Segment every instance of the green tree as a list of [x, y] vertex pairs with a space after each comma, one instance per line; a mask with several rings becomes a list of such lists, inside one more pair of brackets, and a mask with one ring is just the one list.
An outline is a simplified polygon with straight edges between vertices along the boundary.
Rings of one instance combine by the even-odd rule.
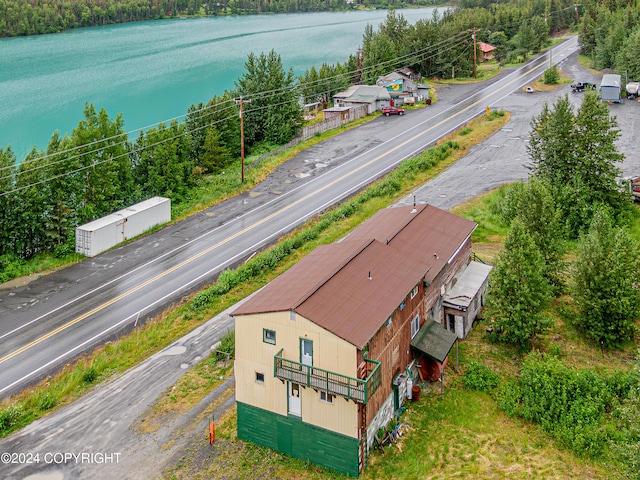
[[128, 154], [129, 147], [127, 135], [124, 129], [124, 122], [120, 113], [114, 120], [110, 119], [104, 107], [98, 113], [92, 104], [86, 103], [84, 111], [84, 117], [73, 130], [70, 139], [70, 144], [75, 148], [76, 170], [81, 171], [84, 178], [84, 197], [80, 216], [84, 222], [103, 216], [127, 205], [130, 201], [134, 188], [132, 169]]
[[545, 312], [552, 297], [551, 287], [545, 277], [544, 259], [521, 220], [517, 218], [513, 221], [511, 231], [505, 242], [504, 249], [500, 254], [490, 275], [490, 287], [487, 302], [487, 316], [494, 320], [494, 331], [500, 340], [517, 345], [524, 349], [529, 341], [545, 331], [550, 325], [550, 319]]
[[14, 207], [16, 203], [13, 191], [15, 183], [16, 157], [10, 146], [5, 149], [0, 147], [0, 209], [3, 213], [0, 216], [0, 255], [4, 255], [10, 253], [15, 253], [11, 247], [11, 233], [15, 227], [16, 219], [14, 213]]
[[292, 69], [285, 71], [281, 57], [272, 49], [268, 54], [261, 53], [258, 57], [253, 53], [249, 54], [245, 67], [246, 71], [236, 82], [236, 88], [240, 96], [252, 102], [244, 105], [244, 122], [245, 140], [248, 147], [261, 142], [279, 145], [286, 143], [296, 135], [302, 124], [302, 109], [298, 101], [295, 79]]
[[552, 109], [545, 103], [540, 114], [532, 118], [531, 125], [530, 140], [527, 149], [532, 161], [530, 168], [534, 174], [544, 181], [548, 182], [550, 186], [556, 189], [567, 183], [577, 170], [576, 161], [573, 157], [573, 132], [575, 119], [571, 105], [566, 94], [558, 100]]
[[617, 55], [615, 63], [617, 71], [627, 73], [629, 79], [640, 80], [640, 56], [638, 53], [638, 45], [640, 45], [640, 24], [635, 29], [625, 40]]
[[140, 134], [135, 146], [134, 153], [135, 176], [140, 188], [142, 200], [157, 195], [170, 197], [174, 200], [180, 200], [186, 193], [188, 189], [193, 183], [192, 171], [194, 166], [190, 153], [191, 143], [185, 133], [186, 129], [185, 125], [173, 120], [168, 126], [163, 123]]
[[534, 174], [549, 185], [556, 203], [562, 211], [569, 235], [575, 238], [588, 227], [595, 212], [605, 207], [611, 209], [616, 219], [629, 206], [622, 189], [616, 182], [621, 170], [615, 165], [625, 157], [617, 151], [615, 143], [619, 135], [615, 118], [610, 117], [607, 105], [598, 101], [598, 95], [594, 92], [587, 92], [576, 116], [566, 95], [558, 100], [554, 109], [550, 109], [545, 105], [540, 115], [532, 120], [531, 140], [527, 148], [532, 160], [531, 168]]
[[200, 165], [209, 173], [218, 173], [224, 169], [229, 164], [231, 157], [227, 148], [221, 143], [221, 135], [215, 127], [210, 127], [207, 130], [203, 153], [201, 159]]
[[531, 26], [530, 21], [526, 20], [521, 24], [517, 34], [513, 40], [516, 47], [526, 59], [530, 51], [536, 51], [539, 44], [539, 41], [534, 30]]
[[521, 185], [521, 188], [516, 188], [508, 194], [518, 197], [514, 201], [506, 202], [515, 204], [512, 218], [518, 219], [524, 227], [540, 253], [543, 260], [542, 264], [545, 277], [556, 294], [561, 289], [566, 265], [563, 259], [565, 251], [562, 213], [556, 204], [548, 186], [535, 176], [531, 176], [528, 182]]
[[233, 98], [237, 96], [236, 92], [225, 91], [223, 95], [216, 95], [209, 100], [205, 106], [201, 101], [198, 105], [191, 105], [188, 110], [185, 122], [191, 144], [190, 153], [194, 164], [198, 165], [203, 152], [208, 128], [215, 126], [220, 135], [221, 141], [232, 157], [240, 157], [240, 127], [238, 119], [238, 110]]
[[637, 245], [626, 231], [619, 227], [615, 227], [612, 219], [606, 211], [600, 211], [595, 214], [589, 231], [579, 239], [578, 252], [573, 269], [573, 279], [572, 290], [577, 312], [576, 325], [586, 337], [607, 349], [615, 348], [632, 339], [636, 330], [635, 321], [640, 313], [640, 295], [637, 278], [640, 271], [640, 252]]
[[48, 222], [49, 202], [48, 189], [42, 187], [49, 181], [44, 160], [44, 152], [38, 150], [34, 147], [31, 151], [19, 165], [16, 174], [15, 188], [16, 192], [14, 210], [16, 221], [11, 229], [13, 249], [14, 253], [21, 258], [28, 259], [40, 252], [48, 250], [47, 240], [48, 236], [46, 226]]
[[560, 75], [556, 65], [553, 66], [545, 70], [543, 77], [544, 83], [548, 85], [554, 85], [559, 83], [560, 79]]
[[46, 154], [42, 161], [43, 168], [45, 168], [48, 180], [41, 188], [46, 191], [49, 207], [45, 225], [48, 233], [50, 248], [57, 248], [67, 243], [67, 250], [74, 250], [75, 227], [82, 222], [78, 215], [83, 193], [82, 182], [82, 172], [74, 172], [75, 162], [75, 152], [71, 147], [70, 140], [65, 134], [62, 138], [56, 130], [52, 135], [48, 143]]

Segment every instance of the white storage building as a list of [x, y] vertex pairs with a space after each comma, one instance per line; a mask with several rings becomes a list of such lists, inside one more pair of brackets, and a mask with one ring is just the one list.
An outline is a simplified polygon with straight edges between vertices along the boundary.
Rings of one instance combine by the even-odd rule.
[[113, 247], [120, 243], [143, 233], [153, 227], [171, 221], [171, 208], [170, 199], [161, 197], [152, 197], [152, 198], [83, 225], [76, 228], [76, 252], [92, 257]]

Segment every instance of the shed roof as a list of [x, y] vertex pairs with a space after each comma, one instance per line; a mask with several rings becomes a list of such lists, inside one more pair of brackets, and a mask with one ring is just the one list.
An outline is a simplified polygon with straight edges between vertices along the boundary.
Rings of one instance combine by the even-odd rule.
[[620, 87], [621, 85], [621, 75], [617, 74], [606, 74], [602, 76], [601, 87]]
[[471, 302], [487, 279], [492, 268], [492, 266], [473, 261], [472, 260], [451, 290], [443, 297], [443, 302], [447, 305], [464, 310], [469, 307]]
[[[410, 207], [386, 209], [379, 212], [341, 242], [319, 247], [265, 287], [233, 312], [234, 316], [292, 310], [361, 349], [364, 347], [412, 289], [426, 274], [433, 275], [443, 267], [451, 256], [466, 240], [475, 227], [475, 223], [431, 206], [420, 205], [415, 211]], [[434, 250], [441, 252], [442, 257], [424, 253]], [[442, 222], [446, 225], [436, 225], [431, 222]]]
[[364, 85], [359, 85], [355, 86], [352, 86], [348, 89], [335, 95], [333, 97], [356, 103], [373, 103], [379, 100], [390, 100], [390, 95], [386, 88], [375, 85], [374, 86]]
[[496, 49], [496, 47], [491, 45], [484, 42], [478, 42], [480, 48], [483, 53], [488, 53]]
[[440, 324], [432, 320], [428, 320], [422, 327], [411, 342], [411, 346], [427, 355], [429, 357], [441, 363], [443, 362], [457, 339], [457, 335], [447, 330]]

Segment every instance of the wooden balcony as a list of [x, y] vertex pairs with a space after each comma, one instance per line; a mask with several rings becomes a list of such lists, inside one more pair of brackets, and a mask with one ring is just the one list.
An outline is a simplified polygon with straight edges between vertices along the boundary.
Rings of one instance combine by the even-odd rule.
[[352, 400], [365, 405], [381, 384], [381, 377], [380, 362], [364, 358], [366, 363], [372, 364], [373, 368], [365, 379], [355, 378], [308, 365], [295, 361], [287, 359], [282, 356], [283, 348], [274, 356], [274, 376], [280, 380], [293, 382], [308, 387]]

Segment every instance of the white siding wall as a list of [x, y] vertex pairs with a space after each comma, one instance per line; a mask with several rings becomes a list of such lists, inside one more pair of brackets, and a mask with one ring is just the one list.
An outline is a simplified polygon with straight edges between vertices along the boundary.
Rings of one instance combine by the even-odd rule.
[[[236, 400], [283, 415], [287, 415], [287, 384], [274, 377], [274, 356], [283, 348], [283, 357], [296, 362], [300, 362], [300, 338], [307, 338], [313, 342], [313, 366], [356, 378], [357, 368], [357, 351], [354, 346], [300, 316], [295, 316], [295, 321], [291, 320], [290, 313], [286, 312], [239, 316], [235, 318], [236, 351], [235, 373], [236, 377]], [[357, 438], [357, 404], [339, 397], [335, 397], [332, 404], [320, 401], [320, 393], [310, 388], [300, 388], [302, 421], [349, 436]], [[276, 331], [276, 345], [263, 342], [263, 328]], [[256, 383], [256, 372], [264, 373], [264, 383]]]

